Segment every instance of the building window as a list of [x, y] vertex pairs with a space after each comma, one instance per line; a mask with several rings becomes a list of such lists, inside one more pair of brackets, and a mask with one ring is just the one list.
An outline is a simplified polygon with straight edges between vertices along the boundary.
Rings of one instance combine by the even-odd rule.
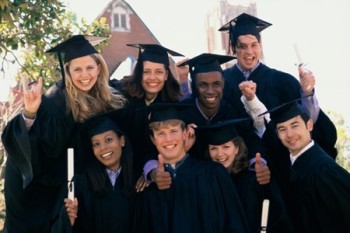
[[113, 16], [113, 28], [116, 29], [124, 29], [124, 30], [128, 29], [127, 26], [127, 16], [124, 14], [114, 13]]
[[112, 30], [119, 31], [129, 31], [130, 29], [130, 23], [129, 14], [127, 10], [127, 8], [120, 4], [116, 4], [113, 6], [112, 15]]

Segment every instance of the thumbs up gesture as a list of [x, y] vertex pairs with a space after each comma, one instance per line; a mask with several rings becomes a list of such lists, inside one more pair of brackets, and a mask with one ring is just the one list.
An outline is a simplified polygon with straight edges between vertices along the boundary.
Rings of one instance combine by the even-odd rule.
[[151, 173], [151, 178], [157, 185], [158, 189], [162, 190], [170, 188], [172, 181], [171, 176], [169, 172], [165, 171], [164, 166], [164, 159], [162, 155], [160, 153], [158, 156], [158, 164], [157, 169], [154, 169]]
[[261, 156], [260, 153], [257, 153], [256, 156], [255, 169], [257, 180], [260, 185], [264, 185], [269, 183], [270, 181], [270, 171], [267, 165], [261, 160]]

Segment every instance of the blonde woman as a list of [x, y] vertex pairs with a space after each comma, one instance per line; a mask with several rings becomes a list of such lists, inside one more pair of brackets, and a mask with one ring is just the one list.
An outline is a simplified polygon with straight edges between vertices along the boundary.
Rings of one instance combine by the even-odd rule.
[[[59, 187], [66, 181], [66, 160], [67, 148], [74, 145], [76, 130], [80, 124], [91, 116], [124, 106], [125, 100], [122, 96], [108, 86], [108, 72], [105, 62], [85, 36], [75, 35], [47, 52], [58, 52], [61, 68], [63, 67], [63, 63], [60, 56], [64, 54], [64, 70], [61, 70], [63, 78], [50, 88], [46, 93], [42, 96], [42, 80], [40, 79], [37, 84], [32, 86], [30, 90], [24, 93], [24, 106], [22, 112], [8, 123], [2, 135], [2, 140], [8, 155], [5, 179], [6, 218], [4, 228], [5, 232], [39, 233], [46, 232], [52, 209], [57, 197]], [[76, 165], [80, 167], [78, 158]]]

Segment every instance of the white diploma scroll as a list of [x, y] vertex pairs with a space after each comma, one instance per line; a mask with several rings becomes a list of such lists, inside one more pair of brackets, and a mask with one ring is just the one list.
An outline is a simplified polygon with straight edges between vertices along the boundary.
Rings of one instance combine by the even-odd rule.
[[263, 233], [267, 231], [268, 214], [269, 210], [269, 201], [268, 199], [264, 199], [262, 208], [261, 225], [261, 233]]
[[74, 201], [74, 183], [73, 179], [74, 175], [74, 152], [73, 148], [68, 148], [67, 166], [68, 170], [67, 174], [67, 178], [68, 198]]
[[299, 67], [300, 66], [304, 65], [302, 60], [301, 57], [298, 46], [296, 43], [293, 45], [295, 51], [298, 62]]
[[[294, 48], [298, 62], [298, 64], [296, 65], [301, 66], [304, 68], [304, 72], [310, 72], [305, 68], [306, 64], [307, 63], [304, 63], [301, 57], [299, 49], [297, 44], [296, 43], [292, 46], [294, 46]], [[309, 84], [307, 87], [307, 89], [311, 89], [312, 88]]]

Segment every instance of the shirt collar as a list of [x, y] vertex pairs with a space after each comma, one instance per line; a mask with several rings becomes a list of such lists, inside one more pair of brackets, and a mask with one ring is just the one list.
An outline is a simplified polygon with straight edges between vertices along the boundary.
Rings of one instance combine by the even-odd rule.
[[170, 173], [173, 179], [174, 178], [176, 177], [176, 173], [178, 169], [185, 161], [188, 157], [189, 155], [187, 152], [186, 155], [179, 161], [175, 164], [171, 164], [167, 163], [164, 164], [164, 169]]
[[247, 80], [252, 72], [260, 65], [260, 61], [258, 61], [255, 67], [250, 70], [244, 70], [239, 64], [239, 63], [236, 64], [238, 68], [242, 73], [246, 80]]
[[301, 156], [303, 153], [314, 145], [314, 141], [312, 139], [311, 142], [300, 151], [300, 152], [293, 156], [290, 154], [290, 156], [291, 164], [293, 165], [297, 158]]
[[201, 109], [199, 105], [199, 101], [197, 97], [195, 100], [195, 102], [196, 106], [199, 111], [203, 117], [207, 120], [208, 123], [214, 118], [218, 111], [211, 116], [210, 118], [205, 115]]
[[113, 171], [107, 168], [106, 167], [107, 174], [113, 186], [115, 185], [115, 182], [116, 180], [119, 176], [121, 172], [121, 166], [117, 171]]

